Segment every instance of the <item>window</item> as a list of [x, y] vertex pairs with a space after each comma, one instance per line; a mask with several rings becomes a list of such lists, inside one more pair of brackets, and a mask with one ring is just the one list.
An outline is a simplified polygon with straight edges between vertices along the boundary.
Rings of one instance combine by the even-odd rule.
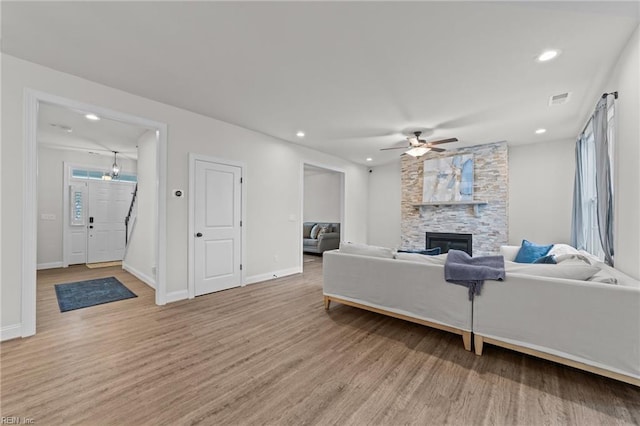
[[[103, 180], [108, 180], [104, 178], [106, 176], [105, 172], [97, 170], [92, 170], [72, 168], [71, 173], [71, 177], [78, 179]], [[137, 176], [133, 174], [127, 174], [121, 173], [117, 178], [113, 179], [114, 181], [133, 182], [137, 182]]]
[[[592, 119], [590, 120], [583, 133], [582, 149], [580, 153], [583, 173], [581, 181], [581, 204], [580, 206], [582, 219], [583, 229], [581, 230], [582, 240], [578, 239], [576, 243], [578, 249], [582, 249], [598, 257], [599, 259], [604, 260], [605, 254], [600, 239], [598, 226], [597, 205], [596, 172], [596, 153]], [[615, 148], [614, 144], [615, 142], [615, 114], [614, 105], [612, 102], [607, 108], [607, 130], [608, 148], [610, 163], [610, 175], [614, 175], [614, 168], [613, 155]], [[614, 193], [612, 184], [612, 194]]]

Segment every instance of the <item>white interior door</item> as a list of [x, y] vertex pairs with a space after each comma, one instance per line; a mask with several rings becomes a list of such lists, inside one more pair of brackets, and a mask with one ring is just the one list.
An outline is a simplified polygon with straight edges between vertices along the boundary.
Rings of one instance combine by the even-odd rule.
[[194, 284], [196, 296], [239, 286], [241, 285], [241, 186], [242, 168], [235, 166], [199, 160], [195, 162], [195, 186], [192, 194], [195, 198], [194, 208]]
[[129, 183], [102, 181], [89, 181], [89, 188], [88, 232], [87, 253], [87, 263], [123, 260], [126, 241], [124, 220], [127, 214], [135, 184]]

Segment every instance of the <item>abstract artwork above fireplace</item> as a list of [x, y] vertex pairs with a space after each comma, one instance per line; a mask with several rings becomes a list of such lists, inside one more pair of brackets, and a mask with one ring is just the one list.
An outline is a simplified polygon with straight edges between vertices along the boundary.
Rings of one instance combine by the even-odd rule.
[[425, 160], [423, 167], [423, 203], [454, 201], [452, 202], [469, 201], [473, 201], [474, 172], [473, 154], [463, 154], [451, 156]]

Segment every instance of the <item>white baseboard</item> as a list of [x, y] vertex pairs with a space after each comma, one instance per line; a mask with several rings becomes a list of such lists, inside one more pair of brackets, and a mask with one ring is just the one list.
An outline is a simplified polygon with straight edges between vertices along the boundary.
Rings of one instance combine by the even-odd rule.
[[59, 262], [52, 262], [37, 264], [37, 270], [51, 269], [56, 268], [61, 268], [64, 266], [62, 261], [57, 261]]
[[3, 341], [18, 338], [22, 336], [22, 328], [21, 324], [15, 324], [13, 325], [7, 326], [0, 328], [0, 341]]
[[122, 266], [124, 270], [130, 273], [143, 282], [149, 286], [154, 289], [156, 288], [155, 284], [155, 280], [151, 277], [145, 274], [134, 268], [130, 265], [124, 262], [123, 262]]
[[176, 291], [170, 292], [166, 294], [166, 303], [170, 303], [188, 299], [188, 290], [179, 290], [181, 291]]
[[252, 276], [246, 277], [243, 285], [251, 284], [255, 283], [274, 279], [295, 274], [302, 273], [302, 269], [299, 267], [295, 267], [271, 272]]

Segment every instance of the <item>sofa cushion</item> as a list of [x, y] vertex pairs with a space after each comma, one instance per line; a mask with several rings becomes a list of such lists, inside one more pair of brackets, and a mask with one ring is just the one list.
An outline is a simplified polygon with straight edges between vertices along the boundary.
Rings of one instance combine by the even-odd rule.
[[304, 223], [303, 226], [303, 238], [310, 238], [311, 232], [312, 229], [315, 224], [316, 223]]
[[600, 270], [598, 267], [589, 265], [581, 261], [568, 261], [557, 264], [523, 264], [509, 261], [505, 261], [505, 269], [507, 273], [507, 282], [509, 277], [508, 273], [513, 273], [531, 275], [542, 277], [570, 279], [577, 280], [587, 280], [596, 274]]
[[556, 256], [554, 255], [547, 255], [537, 259], [532, 263], [537, 264], [554, 264], [558, 263], [556, 260]]
[[319, 225], [319, 229], [316, 238], [320, 239], [325, 233], [329, 233], [330, 231], [331, 226], [329, 225]]
[[617, 284], [618, 282], [616, 278], [612, 275], [606, 271], [602, 270], [600, 270], [594, 275], [588, 279], [588, 281], [595, 282], [610, 284]]
[[579, 254], [579, 251], [575, 248], [569, 245], [565, 244], [554, 244], [550, 251], [548, 253], [549, 255], [553, 255], [558, 256], [568, 254]]
[[339, 249], [341, 253], [353, 254], [374, 257], [386, 258], [393, 259], [396, 253], [394, 249], [384, 247], [374, 246], [364, 244], [344, 242], [340, 242]]
[[319, 224], [315, 224], [312, 228], [310, 232], [310, 238], [313, 239], [317, 239], [318, 231], [319, 233], [320, 228]]
[[536, 244], [525, 239], [522, 243], [521, 247], [514, 261], [514, 262], [519, 263], [533, 263], [537, 259], [541, 257], [546, 256], [553, 246], [553, 244], [547, 245], [542, 245]]

